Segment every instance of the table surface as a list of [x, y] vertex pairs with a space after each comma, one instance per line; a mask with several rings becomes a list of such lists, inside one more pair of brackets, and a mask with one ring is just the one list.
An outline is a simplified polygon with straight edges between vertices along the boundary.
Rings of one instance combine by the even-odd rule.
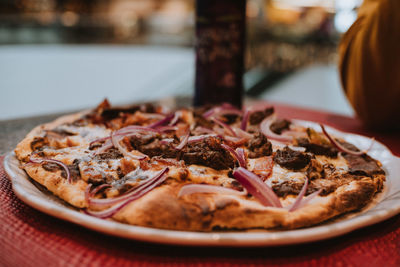
[[[12, 191], [11, 185], [0, 163], [0, 201], [2, 205], [0, 212], [0, 266], [89, 265], [98, 266], [134, 265], [141, 266], [239, 266], [246, 265], [257, 266], [272, 265], [295, 266], [400, 266], [400, 215], [375, 225], [360, 229], [340, 237], [308, 244], [277, 247], [253, 248], [204, 248], [158, 245], [138, 242], [104, 235], [52, 217], [35, 210], [19, 201]], [[282, 117], [305, 119], [323, 123], [333, 126], [341, 130], [373, 136], [388, 146], [395, 154], [400, 155], [400, 142], [399, 133], [375, 133], [364, 129], [359, 121], [353, 118], [335, 114], [274, 103], [276, 110]], [[48, 116], [14, 121], [9, 125], [8, 136], [14, 136], [30, 129], [34, 123], [50, 120], [55, 116]], [[5, 150], [10, 150], [14, 143], [6, 144]]]

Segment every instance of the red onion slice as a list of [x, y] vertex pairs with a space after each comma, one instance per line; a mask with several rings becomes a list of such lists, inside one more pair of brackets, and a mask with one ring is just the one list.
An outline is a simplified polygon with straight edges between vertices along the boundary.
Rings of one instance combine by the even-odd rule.
[[195, 131], [208, 134], [213, 134], [214, 132], [213, 130], [200, 126], [199, 126], [195, 128]]
[[224, 139], [226, 141], [231, 143], [235, 146], [239, 146], [242, 145], [247, 142], [247, 139], [244, 138], [240, 138], [228, 136], [220, 136], [220, 138]]
[[168, 125], [170, 126], [174, 126], [178, 121], [181, 118], [182, 114], [180, 111], [176, 111], [174, 114], [173, 118], [171, 120]]
[[157, 129], [152, 128], [145, 126], [129, 125], [131, 126], [127, 126], [116, 131], [116, 135], [124, 135], [136, 133], [159, 133], [161, 132]]
[[248, 191], [251, 194], [257, 199], [265, 206], [270, 206], [275, 207], [282, 208], [282, 205], [279, 199], [270, 187], [261, 180], [258, 176], [253, 173], [242, 167], [238, 167], [233, 173], [233, 175]]
[[221, 115], [230, 114], [242, 115], [242, 111], [239, 110], [235, 107], [228, 103], [224, 103], [220, 106], [214, 107], [210, 109], [201, 115], [205, 118], [210, 118], [213, 116]]
[[67, 165], [64, 163], [58, 160], [50, 159], [45, 159], [47, 158], [40, 159], [34, 158], [31, 156], [29, 160], [29, 163], [41, 164], [45, 162], [53, 163], [58, 165], [62, 167], [65, 170], [67, 178], [67, 182], [70, 183], [72, 182], [71, 177], [70, 171]]
[[221, 148], [222, 147], [230, 153], [236, 159], [241, 167], [246, 168], [246, 162], [243, 158], [238, 155], [236, 151], [229, 146], [225, 144], [221, 144]]
[[[301, 208], [305, 206], [314, 198], [319, 195], [322, 191], [322, 189], [317, 190], [319, 191], [314, 192], [306, 197], [302, 199], [302, 200], [298, 206], [296, 210]], [[292, 211], [294, 211], [293, 209]]]
[[152, 128], [156, 128], [156, 127], [164, 125], [168, 123], [174, 118], [174, 114], [170, 114], [168, 115], [164, 118], [158, 121], [147, 126], [147, 127]]
[[294, 202], [289, 208], [289, 212], [290, 212], [294, 211], [298, 209], [302, 201], [307, 189], [308, 185], [308, 179], [306, 178], [303, 186], [300, 192], [296, 198]]
[[107, 140], [101, 147], [96, 150], [94, 154], [96, 154], [94, 155], [100, 154], [113, 147], [112, 141], [111, 140], [109, 136], [108, 138], [110, 139], [107, 139]]
[[232, 128], [227, 124], [218, 119], [214, 118], [212, 118], [213, 121], [221, 126], [228, 132], [229, 132], [230, 135], [236, 137], [236, 134]]
[[121, 139], [122, 141], [123, 136], [117, 136], [113, 133], [111, 133], [111, 139], [112, 145], [120, 151], [124, 156], [129, 157], [135, 160], [142, 160], [148, 157], [146, 156], [148, 155], [143, 154], [138, 151], [136, 151], [137, 155], [133, 154], [132, 153], [127, 151], [120, 143]]
[[188, 142], [190, 134], [190, 131], [186, 131], [188, 132], [182, 137], [180, 144], [177, 144], [179, 145], [175, 147], [175, 149], [180, 150], [184, 148]]
[[178, 194], [178, 198], [184, 196], [184, 195], [188, 195], [196, 193], [214, 193], [223, 194], [240, 195], [242, 196], [247, 195], [247, 191], [238, 191], [233, 189], [227, 188], [220, 186], [204, 184], [188, 184], [183, 186], [182, 186]]
[[[247, 169], [247, 165], [246, 161], [247, 163], [245, 152], [243, 148], [238, 148], [237, 147], [236, 152], [238, 156], [238, 159], [240, 166]], [[243, 163], [240, 163], [241, 162]]]
[[159, 143], [167, 145], [168, 144], [172, 143], [174, 140], [173, 138], [165, 138], [159, 141], [161, 142]]
[[157, 127], [157, 130], [161, 132], [174, 131], [176, 131], [178, 128], [175, 126], [161, 126]]
[[247, 108], [244, 114], [242, 119], [240, 128], [244, 131], [246, 131], [248, 122], [250, 115], [250, 110], [251, 109]]
[[205, 139], [211, 137], [216, 137], [219, 135], [215, 134], [205, 134], [207, 135], [191, 136], [189, 137], [188, 142], [188, 143], [192, 143], [204, 140]]
[[254, 136], [253, 135], [239, 128], [235, 127], [231, 127], [235, 133], [236, 135], [236, 136], [248, 139], [250, 139]]
[[[103, 203], [108, 200], [107, 206], [108, 205], [119, 203], [109, 208], [105, 210], [99, 211], [91, 211], [88, 209], [83, 210], [86, 214], [100, 218], [106, 219], [112, 216], [117, 212], [127, 205], [133, 201], [138, 199], [143, 196], [162, 183], [166, 180], [167, 176], [168, 168], [166, 168], [161, 171], [147, 183], [142, 186], [136, 190], [131, 192], [129, 195], [125, 195], [119, 198], [118, 201], [114, 201], [118, 198], [110, 199], [102, 199]], [[96, 200], [97, 199], [93, 199], [94, 204]]]
[[346, 153], [353, 155], [359, 156], [364, 154], [367, 152], [363, 151], [353, 151], [348, 149], [343, 146], [338, 142], [331, 136], [329, 135], [324, 126], [325, 125], [320, 124], [320, 126], [324, 134], [328, 139], [331, 143], [333, 145], [339, 150]]
[[99, 142], [105, 141], [111, 138], [109, 137], [111, 136], [106, 136], [108, 137], [99, 138], [94, 140], [89, 143], [89, 146], [93, 145], [94, 143]]
[[270, 127], [271, 125], [275, 120], [275, 116], [271, 117], [273, 118], [268, 117], [263, 120], [260, 125], [260, 130], [267, 138], [281, 142], [290, 142], [294, 139], [291, 137], [287, 136], [279, 135], [271, 131]]
[[84, 196], [85, 194], [85, 199], [89, 206], [90, 206], [90, 202], [92, 197], [101, 190], [105, 188], [108, 188], [112, 186], [108, 184], [103, 184], [98, 186], [92, 190], [91, 191], [92, 185], [93, 184], [89, 184], [86, 188], [85, 191]]

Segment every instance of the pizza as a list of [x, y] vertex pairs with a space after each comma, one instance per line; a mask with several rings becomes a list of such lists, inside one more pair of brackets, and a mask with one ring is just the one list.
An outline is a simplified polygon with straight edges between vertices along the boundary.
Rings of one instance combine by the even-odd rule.
[[29, 176], [59, 198], [87, 215], [134, 225], [166, 229], [193, 231], [268, 229], [286, 230], [312, 226], [351, 212], [358, 212], [372, 202], [385, 186], [385, 173], [380, 162], [368, 155], [368, 150], [361, 150], [341, 137], [333, 136], [323, 124], [318, 127], [307, 127], [297, 121], [280, 118], [272, 106], [261, 105], [248, 107], [240, 110], [228, 104], [171, 110], [162, 106], [147, 104], [124, 107], [113, 107], [105, 100], [94, 109], [62, 117], [54, 121], [34, 128], [16, 147], [15, 153], [23, 168]]

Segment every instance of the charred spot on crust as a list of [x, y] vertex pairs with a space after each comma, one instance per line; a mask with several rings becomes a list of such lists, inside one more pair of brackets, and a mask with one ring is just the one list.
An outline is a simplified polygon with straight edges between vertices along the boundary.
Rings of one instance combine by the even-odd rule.
[[252, 138], [247, 142], [246, 147], [248, 148], [249, 152], [248, 154], [249, 158], [256, 158], [264, 156], [268, 156], [272, 154], [272, 144], [268, 140], [263, 134], [259, 132]]
[[281, 134], [284, 130], [288, 130], [291, 123], [289, 120], [283, 119], [277, 119], [277, 120], [273, 122], [270, 126], [270, 130], [275, 133], [277, 134]]
[[249, 117], [249, 121], [251, 125], [255, 125], [260, 123], [267, 117], [274, 113], [274, 109], [273, 107], [269, 107], [264, 110], [260, 111], [258, 111], [251, 113]]
[[35, 137], [31, 143], [30, 142], [30, 146], [32, 150], [32, 151], [41, 150], [44, 146], [48, 145], [48, 141], [47, 138], [43, 137]]
[[310, 162], [311, 158], [308, 154], [302, 152], [296, 151], [293, 150], [286, 146], [283, 150], [277, 150], [276, 154], [274, 156], [274, 161], [283, 167], [290, 170], [298, 170], [302, 169], [307, 166]]
[[375, 192], [375, 188], [373, 184], [365, 182], [360, 182], [363, 184], [357, 188], [357, 190], [352, 191], [342, 195], [340, 201], [341, 199], [342, 204], [347, 208], [352, 208], [359, 209], [365, 206], [370, 199], [374, 196]]
[[298, 146], [300, 146], [306, 148], [306, 152], [310, 152], [316, 155], [323, 155], [328, 157], [335, 158], [337, 157], [338, 151], [336, 148], [331, 145], [323, 144], [318, 144], [312, 143], [306, 138], [298, 138], [297, 141]]

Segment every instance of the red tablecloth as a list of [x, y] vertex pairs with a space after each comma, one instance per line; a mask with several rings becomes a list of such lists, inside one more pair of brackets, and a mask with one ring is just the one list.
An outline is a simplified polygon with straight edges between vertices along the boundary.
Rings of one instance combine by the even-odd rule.
[[[104, 235], [52, 217], [35, 210], [21, 202], [12, 192], [11, 185], [4, 172], [3, 165], [0, 163], [0, 266], [44, 266], [75, 265], [122, 266], [126, 265], [151, 266], [238, 266], [246, 265], [255, 266], [275, 265], [298, 266], [400, 266], [400, 214], [381, 223], [355, 231], [346, 235], [328, 240], [307, 244], [277, 247], [253, 248], [207, 248], [185, 247], [149, 244]], [[373, 136], [387, 145], [395, 154], [400, 155], [400, 141], [399, 134], [379, 134], [366, 131], [356, 119], [315, 111], [281, 105], [277, 105], [276, 109], [280, 115], [287, 117], [311, 120], [328, 124], [343, 130]]]

